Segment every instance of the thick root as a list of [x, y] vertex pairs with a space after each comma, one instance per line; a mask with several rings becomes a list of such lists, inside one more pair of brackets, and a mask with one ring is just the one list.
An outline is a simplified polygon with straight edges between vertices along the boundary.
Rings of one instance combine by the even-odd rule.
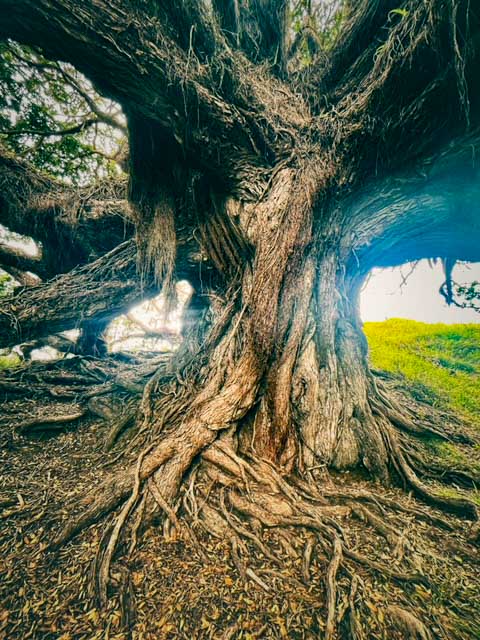
[[328, 569], [326, 579], [326, 583], [327, 603], [328, 611], [325, 634], [325, 640], [331, 640], [334, 638], [336, 622], [336, 610], [337, 588], [337, 575], [342, 559], [342, 544], [338, 536], [335, 536], [333, 544], [333, 554]]

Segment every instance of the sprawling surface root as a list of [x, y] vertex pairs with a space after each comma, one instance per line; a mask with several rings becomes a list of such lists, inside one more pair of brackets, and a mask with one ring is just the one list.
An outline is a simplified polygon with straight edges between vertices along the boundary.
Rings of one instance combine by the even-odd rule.
[[[390, 581], [408, 592], [415, 584], [431, 589], [429, 577], [425, 574], [423, 555], [428, 553], [421, 540], [409, 536], [412, 520], [419, 519], [452, 529], [457, 525], [414, 505], [410, 508], [398, 504], [373, 491], [338, 487], [327, 490], [285, 478], [269, 463], [254, 456], [241, 456], [232, 448], [232, 438], [220, 437], [204, 450], [199, 464], [183, 485], [181, 499], [168, 503], [161, 493], [161, 477], [158, 472], [142, 485], [143, 500], [153, 499], [165, 518], [164, 529], [171, 536], [182, 537], [197, 553], [204, 554], [195, 531], [202, 531], [225, 540], [230, 540], [232, 561], [242, 579], [253, 583], [267, 594], [274, 588], [271, 579], [282, 574], [284, 562], [277, 549], [283, 549], [298, 566], [298, 579], [308, 584], [311, 580], [312, 558], [322, 557], [325, 567], [326, 619], [324, 633], [330, 639], [341, 637], [365, 638], [360, 589], [366, 577]], [[139, 458], [135, 486], [116, 518], [100, 561], [96, 577], [102, 599], [106, 602], [111, 560], [127, 515], [140, 500], [140, 476], [141, 462]], [[408, 637], [429, 638], [425, 625], [414, 611], [393, 602], [386, 611], [390, 624]], [[357, 550], [351, 530], [352, 517], [356, 519], [378, 540], [380, 536], [386, 543], [370, 550], [369, 554]], [[138, 522], [133, 521], [123, 532], [134, 543]], [[261, 573], [252, 566], [252, 554], [263, 559]]]
[[[101, 490], [95, 490], [96, 501], [77, 520], [69, 514], [66, 528], [56, 539], [57, 545], [111, 510], [114, 514], [96, 543], [97, 551], [91, 574], [91, 594], [107, 611], [116, 601], [122, 613], [122, 625], [131, 625], [133, 605], [128, 565], [135, 566], [134, 554], [144, 545], [142, 532], [153, 523], [162, 525], [166, 540], [183, 541], [189, 554], [205, 566], [212, 560], [207, 541], [212, 538], [229, 547], [229, 559], [248, 593], [258, 591], [270, 599], [285, 580], [295, 589], [323, 588], [323, 594], [315, 605], [318, 613], [312, 625], [322, 637], [363, 639], [371, 636], [366, 630], [373, 624], [378, 638], [382, 632], [392, 638], [427, 637], [432, 620], [418, 604], [415, 593], [435, 592], [435, 578], [429, 575], [433, 547], [424, 532], [444, 528], [459, 547], [454, 552], [471, 561], [474, 551], [463, 539], [464, 522], [441, 516], [438, 512], [357, 479], [354, 484], [341, 474], [330, 476], [323, 470], [313, 471], [317, 481], [308, 481], [296, 474], [285, 475], [271, 462], [238, 450], [236, 425], [226, 430], [214, 432], [210, 444], [197, 442], [198, 451], [188, 462], [171, 443], [180, 430], [160, 432], [150, 443], [143, 443], [139, 457], [132, 449], [129, 453], [134, 461], [129, 472], [117, 470]], [[439, 636], [445, 638], [450, 637], [447, 626]]]
[[[117, 468], [89, 495], [74, 500], [71, 511], [48, 546], [56, 550], [93, 523], [116, 512], [100, 540], [92, 571], [92, 591], [104, 608], [117, 591], [124, 602], [128, 602], [128, 578], [118, 579], [116, 556], [131, 556], [137, 547], [140, 531], [160, 518], [166, 538], [180, 538], [207, 562], [202, 545], [202, 534], [229, 541], [230, 557], [242, 581], [250, 581], [267, 594], [273, 592], [273, 580], [284, 572], [285, 553], [297, 568], [295, 581], [309, 585], [316, 567], [322, 566], [324, 581], [325, 638], [365, 638], [364, 581], [388, 581], [404, 594], [401, 607], [394, 597], [384, 617], [406, 637], [429, 637], [421, 620], [408, 606], [412, 586], [432, 587], [425, 569], [427, 546], [410, 532], [415, 521], [458, 534], [460, 524], [418, 504], [397, 502], [367, 485], [354, 489], [327, 476], [324, 464], [303, 471], [287, 466], [281, 467], [260, 456], [238, 436], [243, 424], [251, 424], [258, 398], [260, 374], [254, 350], [245, 342], [240, 354], [234, 333], [218, 331], [207, 346], [216, 357], [205, 361], [200, 380], [163, 362], [122, 368], [118, 363], [108, 371], [93, 359], [76, 358], [57, 365], [38, 366], [10, 374], [3, 383], [19, 396], [32, 375], [37, 377], [36, 394], [52, 397], [51, 390], [61, 388], [61, 397], [71, 405], [73, 399], [78, 410], [17, 424], [17, 429], [25, 433], [32, 427], [71, 423], [87, 414], [102, 418], [108, 425], [105, 447], [109, 450], [120, 437], [120, 453], [112, 452], [109, 463]], [[410, 438], [426, 434], [448, 440], [460, 439], [458, 432], [434, 426], [422, 427], [413, 414], [408, 416], [385, 390], [372, 384], [370, 412], [365, 411], [361, 420], [373, 420], [384, 441], [392, 476], [432, 506], [476, 521], [478, 508], [466, 498], [446, 497], [418, 477], [411, 463]], [[236, 314], [229, 310], [223, 324], [238, 330], [243, 311]], [[367, 534], [375, 544], [364, 549], [357, 541]], [[115, 398], [120, 396], [122, 411], [115, 410]], [[122, 430], [134, 425], [127, 438], [122, 438]], [[127, 462], [119, 467], [120, 454]], [[229, 361], [226, 368], [215, 363]], [[130, 606], [125, 604], [125, 621]], [[94, 388], [97, 399], [88, 391]], [[462, 437], [464, 443], [474, 438]]]
[[[362, 584], [359, 574], [388, 580], [408, 591], [415, 584], [430, 588], [430, 580], [424, 569], [423, 555], [428, 553], [421, 540], [409, 535], [412, 521], [419, 520], [450, 531], [456, 530], [459, 525], [415, 504], [404, 506], [369, 488], [355, 489], [330, 482], [326, 484], [306, 482], [297, 476], [286, 477], [271, 463], [254, 455], [239, 454], [236, 448], [235, 428], [221, 432], [192, 431], [191, 423], [186, 430], [178, 429], [149, 444], [140, 454], [133, 470], [108, 481], [101, 492], [97, 490], [95, 501], [77, 520], [70, 520], [53, 544], [57, 546], [65, 542], [81, 529], [124, 502], [100, 543], [94, 567], [94, 589], [101, 603], [106, 604], [110, 595], [112, 562], [123, 538], [129, 551], [135, 548], [142, 519], [150, 518], [158, 509], [164, 516], [163, 531], [170, 537], [180, 537], [207, 561], [196, 531], [230, 541], [231, 559], [242, 579], [251, 581], [267, 593], [272, 589], [271, 577], [281, 574], [283, 564], [277, 548], [283, 549], [299, 566], [298, 579], [308, 584], [311, 578], [312, 559], [319, 554], [325, 561], [326, 620], [324, 632], [326, 638], [345, 637], [364, 638], [359, 592]], [[385, 611], [392, 626], [410, 637], [429, 638], [425, 625], [414, 613], [394, 603]], [[408, 468], [400, 450], [394, 450], [403, 466], [399, 470], [409, 474], [409, 484], [436, 506], [459, 512], [465, 516], [476, 517], [476, 512], [467, 501], [433, 499], [434, 493], [426, 489]], [[384, 543], [366, 553], [357, 550], [351, 529], [354, 519]], [[259, 574], [251, 565], [251, 553], [261, 557], [268, 566]], [[299, 540], [305, 541], [299, 549]]]

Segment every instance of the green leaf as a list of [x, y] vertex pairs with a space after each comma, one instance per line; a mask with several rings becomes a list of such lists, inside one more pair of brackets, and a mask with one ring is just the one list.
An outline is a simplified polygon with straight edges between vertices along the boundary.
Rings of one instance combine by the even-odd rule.
[[397, 8], [392, 10], [389, 12], [389, 18], [392, 14], [395, 15], [400, 15], [402, 19], [408, 16], [409, 15], [409, 11], [405, 9], [401, 8]]

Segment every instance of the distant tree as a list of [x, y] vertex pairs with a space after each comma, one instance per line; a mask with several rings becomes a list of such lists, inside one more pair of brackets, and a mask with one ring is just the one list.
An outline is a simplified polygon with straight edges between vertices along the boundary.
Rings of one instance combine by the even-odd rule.
[[462, 284], [454, 283], [455, 298], [458, 305], [463, 308], [468, 308], [480, 312], [480, 282], [474, 281], [467, 284]]
[[45, 59], [39, 51], [10, 41], [0, 43], [0, 139], [6, 147], [42, 171], [65, 182], [82, 185], [92, 181], [92, 176], [118, 176], [126, 139], [126, 126], [119, 106], [95, 93], [91, 84], [70, 65]]

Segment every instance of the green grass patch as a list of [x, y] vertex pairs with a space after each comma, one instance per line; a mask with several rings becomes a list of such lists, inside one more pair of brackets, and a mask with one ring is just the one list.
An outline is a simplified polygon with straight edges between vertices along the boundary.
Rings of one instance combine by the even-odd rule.
[[14, 353], [8, 354], [10, 355], [0, 356], [0, 370], [15, 367], [20, 365], [21, 361], [18, 355]]
[[403, 319], [391, 319], [384, 322], [365, 323], [365, 331], [369, 342], [371, 363], [374, 367], [403, 376], [411, 386], [414, 396], [419, 399], [423, 399], [434, 405], [452, 409], [461, 417], [480, 428], [480, 324], [453, 325], [429, 324]]
[[[400, 375], [414, 398], [438, 407], [450, 410], [466, 421], [480, 429], [480, 324], [458, 325], [428, 324], [402, 319], [391, 319], [385, 322], [365, 323], [365, 330], [369, 344], [371, 364], [376, 368]], [[422, 439], [427, 459], [441, 463], [447, 469], [464, 471], [478, 477], [480, 473], [480, 446], [469, 447], [439, 440], [433, 436]], [[435, 491], [446, 498], [457, 497], [468, 498], [480, 507], [480, 488], [470, 490], [437, 484]]]

